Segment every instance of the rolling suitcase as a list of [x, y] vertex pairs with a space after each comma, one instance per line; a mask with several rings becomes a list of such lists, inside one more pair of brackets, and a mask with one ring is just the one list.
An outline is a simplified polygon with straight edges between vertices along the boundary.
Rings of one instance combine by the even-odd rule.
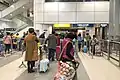
[[83, 51], [85, 53], [87, 53], [88, 49], [87, 46], [84, 46]]
[[49, 68], [49, 60], [47, 59], [42, 59], [39, 63], [39, 72], [47, 72], [47, 71]]

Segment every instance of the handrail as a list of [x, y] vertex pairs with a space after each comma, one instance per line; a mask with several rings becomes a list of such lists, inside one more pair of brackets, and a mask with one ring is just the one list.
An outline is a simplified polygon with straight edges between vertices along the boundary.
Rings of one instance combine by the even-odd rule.
[[28, 24], [28, 25], [33, 26], [33, 21], [26, 17], [20, 14], [16, 16], [17, 18], [23, 21]]
[[[114, 40], [101, 40], [102, 42], [107, 42], [107, 44], [103, 43], [101, 44], [101, 47], [102, 49], [101, 50], [104, 50], [105, 47], [106, 47], [106, 50], [108, 54], [107, 55], [105, 53], [102, 53], [107, 56], [108, 60], [112, 59], [116, 61], [119, 62], [119, 67], [120, 67], [120, 42], [117, 41], [114, 41]], [[115, 56], [113, 56], [113, 51], [115, 51], [116, 52], [116, 57]], [[117, 54], [119, 57], [117, 57]], [[118, 52], [119, 52], [119, 55]], [[104, 52], [104, 51], [103, 52]]]
[[20, 26], [13, 34], [15, 34], [28, 26], [28, 24], [24, 24]]

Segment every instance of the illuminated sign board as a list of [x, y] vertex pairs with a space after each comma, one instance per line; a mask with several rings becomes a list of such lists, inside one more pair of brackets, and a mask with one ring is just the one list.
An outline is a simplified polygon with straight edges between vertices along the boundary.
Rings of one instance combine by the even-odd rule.
[[109, 25], [107, 24], [100, 24], [101, 27], [105, 27]]
[[94, 24], [72, 24], [73, 27], [94, 27]]
[[70, 28], [72, 26], [69, 24], [54, 24], [53, 27], [56, 28]]
[[86, 27], [90, 25], [88, 24], [78, 24], [77, 26], [82, 27]]

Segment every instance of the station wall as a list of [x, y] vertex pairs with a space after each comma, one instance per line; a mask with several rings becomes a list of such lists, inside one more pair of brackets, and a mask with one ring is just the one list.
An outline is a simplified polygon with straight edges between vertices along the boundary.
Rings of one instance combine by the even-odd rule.
[[109, 21], [109, 2], [105, 1], [106, 2], [78, 2], [80, 3], [72, 2], [63, 2], [65, 3], [61, 2], [57, 3], [58, 2], [50, 2], [44, 3], [44, 0], [34, 0], [34, 22], [37, 23], [45, 23], [49, 24], [58, 23], [108, 23]]

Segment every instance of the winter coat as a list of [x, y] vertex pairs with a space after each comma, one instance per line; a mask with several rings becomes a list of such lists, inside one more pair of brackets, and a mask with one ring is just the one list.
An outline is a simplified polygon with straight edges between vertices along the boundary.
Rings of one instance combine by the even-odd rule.
[[54, 34], [50, 34], [47, 38], [46, 41], [48, 41], [48, 48], [55, 49], [56, 49], [57, 43], [57, 39], [55, 35]]
[[24, 40], [26, 48], [25, 61], [34, 61], [38, 60], [38, 45], [36, 41], [37, 39], [37, 37], [31, 34], [29, 34]]

